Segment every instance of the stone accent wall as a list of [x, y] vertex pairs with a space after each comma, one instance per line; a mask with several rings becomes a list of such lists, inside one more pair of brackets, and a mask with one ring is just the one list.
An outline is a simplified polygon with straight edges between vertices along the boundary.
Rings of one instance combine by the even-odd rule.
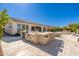
[[38, 44], [43, 44], [41, 45], [47, 44], [54, 40], [54, 37], [53, 33], [47, 32], [41, 32], [43, 33], [38, 32], [34, 33], [36, 32], [32, 33], [25, 33], [25, 39], [33, 43]]

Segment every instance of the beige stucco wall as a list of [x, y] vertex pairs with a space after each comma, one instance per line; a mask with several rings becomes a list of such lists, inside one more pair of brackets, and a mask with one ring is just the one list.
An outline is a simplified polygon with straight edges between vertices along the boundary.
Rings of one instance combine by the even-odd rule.
[[6, 24], [5, 29], [4, 29], [6, 33], [11, 34], [12, 34], [12, 28], [9, 27], [13, 25], [11, 24]]
[[28, 25], [29, 30], [27, 31], [31, 32], [31, 28], [32, 26], [36, 26], [41, 27], [41, 31], [43, 31], [43, 27], [45, 27], [46, 28], [46, 32], [47, 31], [47, 27], [42, 25], [31, 23], [26, 23], [22, 22], [14, 21], [16, 24], [27, 25]]
[[[21, 34], [22, 32], [22, 25], [23, 25], [27, 26], [28, 24], [28, 31], [30, 32], [31, 31], [31, 27], [34, 26], [36, 26], [41, 27], [41, 31], [43, 31], [44, 26], [46, 29], [46, 31], [47, 31], [49, 27], [47, 26], [45, 26], [38, 24], [31, 23], [18, 21], [13, 21], [15, 20], [10, 19], [8, 23], [5, 27], [5, 32], [9, 34], [12, 34], [13, 35], [17, 33], [17, 24], [21, 24]], [[10, 28], [11, 27], [13, 28]]]
[[13, 34], [16, 34], [17, 32], [17, 25], [18, 24], [14, 23], [12, 24], [13, 28], [13, 31], [12, 29]]
[[4, 29], [6, 33], [13, 35], [17, 32], [17, 27], [15, 22], [14, 22], [10, 19], [8, 23], [6, 25]]

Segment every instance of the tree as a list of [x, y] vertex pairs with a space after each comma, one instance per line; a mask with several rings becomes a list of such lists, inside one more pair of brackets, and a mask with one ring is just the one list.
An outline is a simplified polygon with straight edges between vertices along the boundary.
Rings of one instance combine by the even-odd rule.
[[1, 40], [3, 35], [3, 29], [7, 22], [8, 22], [9, 18], [8, 14], [7, 13], [6, 14], [7, 10], [3, 10], [1, 11], [0, 12], [0, 55], [3, 55], [1, 44]]
[[61, 29], [66, 30], [67, 30], [67, 26], [65, 26]]
[[56, 32], [57, 31], [62, 31], [62, 28], [58, 27], [53, 27], [50, 31]]
[[68, 25], [71, 30], [76, 33], [77, 31], [77, 27], [78, 29], [79, 24], [75, 23], [77, 24], [72, 24]]
[[7, 14], [7, 10], [6, 9], [1, 11], [0, 12], [0, 40], [2, 38], [3, 34], [3, 29], [6, 24], [7, 23], [9, 19], [9, 15]]

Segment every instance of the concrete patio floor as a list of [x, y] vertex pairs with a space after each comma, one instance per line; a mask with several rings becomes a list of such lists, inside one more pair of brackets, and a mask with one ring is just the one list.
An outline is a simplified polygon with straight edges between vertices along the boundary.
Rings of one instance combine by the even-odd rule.
[[[36, 45], [29, 42], [28, 42], [20, 37], [15, 37], [7, 36], [3, 38], [2, 45], [4, 56], [79, 56], [79, 43], [74, 41], [67, 38], [61, 37], [55, 37], [56, 40], [47, 45], [41, 45], [43, 46], [39, 45]], [[73, 39], [72, 36], [71, 38]]]

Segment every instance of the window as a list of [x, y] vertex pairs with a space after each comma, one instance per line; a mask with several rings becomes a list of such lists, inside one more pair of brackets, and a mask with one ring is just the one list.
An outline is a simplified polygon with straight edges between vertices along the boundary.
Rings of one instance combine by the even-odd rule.
[[17, 33], [21, 33], [21, 24], [17, 24]]
[[9, 28], [12, 28], [11, 24], [10, 26], [9, 24]]
[[21, 24], [17, 24], [17, 28], [21, 28]]
[[26, 30], [25, 27], [25, 25], [22, 25], [22, 30]]

